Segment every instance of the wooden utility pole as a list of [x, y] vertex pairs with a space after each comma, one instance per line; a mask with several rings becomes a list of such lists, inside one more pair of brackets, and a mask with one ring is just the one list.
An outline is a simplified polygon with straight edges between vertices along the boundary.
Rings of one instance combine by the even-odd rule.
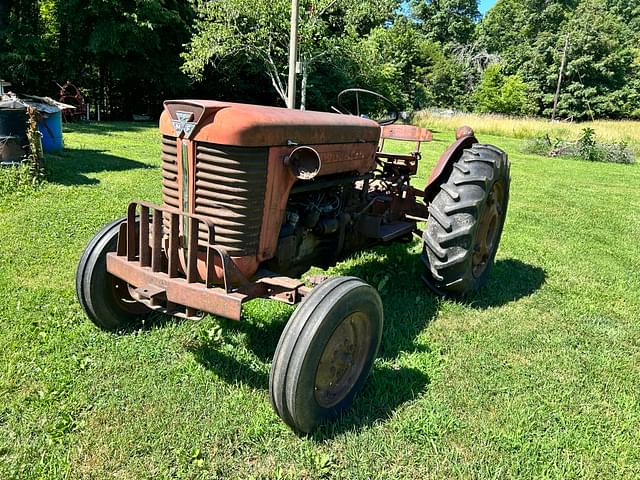
[[295, 109], [296, 89], [296, 68], [298, 44], [298, 31], [299, 7], [298, 0], [292, 0], [291, 11], [291, 24], [290, 35], [289, 58], [288, 83], [288, 103], [287, 107], [291, 109]]
[[557, 107], [558, 106], [559, 98], [564, 71], [566, 64], [567, 54], [569, 46], [569, 34], [567, 34], [559, 73], [557, 87], [554, 99], [554, 103], [553, 108], [551, 120], [554, 121], [556, 117]]

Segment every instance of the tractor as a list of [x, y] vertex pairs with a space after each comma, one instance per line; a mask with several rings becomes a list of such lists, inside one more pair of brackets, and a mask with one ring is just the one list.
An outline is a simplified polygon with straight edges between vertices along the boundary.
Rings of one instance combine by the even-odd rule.
[[[397, 124], [398, 110], [386, 98], [359, 88], [342, 92], [335, 112], [316, 112], [218, 101], [166, 100], [160, 120], [162, 206], [143, 201], [130, 202], [125, 217], [108, 224], [90, 241], [79, 261], [75, 283], [79, 301], [90, 320], [104, 330], [122, 330], [144, 320], [152, 311], [187, 319], [199, 319], [207, 313], [240, 321], [244, 302], [260, 297], [298, 306], [286, 324], [275, 351], [269, 379], [270, 400], [277, 415], [296, 432], [308, 433], [349, 407], [367, 379], [380, 345], [383, 328], [383, 305], [377, 290], [356, 277], [330, 277], [310, 284], [298, 279], [313, 266], [325, 269], [359, 251], [398, 242], [412, 242], [415, 236], [422, 242], [422, 281], [437, 295], [462, 298], [477, 290], [486, 281], [494, 262], [507, 211], [510, 181], [508, 156], [499, 148], [479, 143], [469, 126], [457, 130], [456, 141], [442, 154], [425, 185], [416, 188], [410, 182], [417, 173], [422, 143], [432, 141], [432, 133], [421, 127]], [[385, 105], [381, 119], [375, 120], [360, 111], [366, 95]], [[389, 139], [416, 143], [411, 154], [389, 152]], [[345, 99], [355, 96], [356, 109]]]

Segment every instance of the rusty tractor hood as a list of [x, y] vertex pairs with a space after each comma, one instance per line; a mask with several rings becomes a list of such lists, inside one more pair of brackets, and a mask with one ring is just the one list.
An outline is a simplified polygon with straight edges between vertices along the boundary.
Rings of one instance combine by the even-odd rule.
[[354, 116], [323, 112], [305, 111], [273, 107], [216, 101], [198, 100], [171, 100], [164, 102], [164, 111], [160, 119], [160, 129], [162, 134], [173, 137], [185, 138], [215, 144], [248, 147], [260, 147], [294, 145], [310, 145], [352, 143], [378, 143], [381, 127], [374, 121]]

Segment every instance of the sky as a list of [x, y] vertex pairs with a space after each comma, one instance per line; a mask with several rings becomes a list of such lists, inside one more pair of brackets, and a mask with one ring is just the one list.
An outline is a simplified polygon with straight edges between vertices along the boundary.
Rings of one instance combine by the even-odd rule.
[[495, 0], [480, 0], [479, 3], [479, 9], [480, 11], [483, 15], [495, 4]]

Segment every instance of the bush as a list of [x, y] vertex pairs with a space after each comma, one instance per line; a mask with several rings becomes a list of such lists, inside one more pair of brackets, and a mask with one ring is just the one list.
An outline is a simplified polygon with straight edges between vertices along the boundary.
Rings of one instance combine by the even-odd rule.
[[480, 84], [473, 95], [474, 103], [474, 111], [481, 113], [500, 113], [512, 115], [529, 115], [535, 112], [537, 108], [530, 94], [531, 89], [529, 85], [524, 81], [520, 75], [505, 76], [502, 71], [501, 64], [496, 64], [488, 67], [484, 72]]
[[536, 137], [528, 141], [525, 145], [523, 150], [527, 153], [531, 153], [544, 156], [553, 157], [573, 158], [588, 161], [592, 161], [612, 163], [631, 164], [635, 163], [635, 157], [632, 151], [626, 142], [608, 143], [603, 143], [597, 142], [594, 129], [589, 128], [585, 128], [577, 141], [568, 141], [560, 139], [556, 139], [552, 141], [548, 134], [540, 137]]
[[15, 166], [10, 166], [0, 167], [0, 199], [5, 196], [12, 194], [24, 194], [33, 191], [36, 185], [34, 181], [30, 165], [26, 164]]
[[37, 127], [37, 111], [29, 106], [27, 113], [27, 135], [29, 142], [28, 152], [20, 165], [0, 167], [0, 198], [14, 193], [23, 194], [33, 191], [46, 177], [46, 171], [44, 163], [44, 154], [42, 149], [41, 136]]
[[581, 136], [576, 143], [578, 155], [580, 159], [591, 161], [596, 161], [614, 163], [630, 164], [635, 163], [635, 158], [632, 152], [628, 147], [627, 142], [609, 143], [600, 143], [596, 141], [595, 131], [590, 128], [584, 128]]

